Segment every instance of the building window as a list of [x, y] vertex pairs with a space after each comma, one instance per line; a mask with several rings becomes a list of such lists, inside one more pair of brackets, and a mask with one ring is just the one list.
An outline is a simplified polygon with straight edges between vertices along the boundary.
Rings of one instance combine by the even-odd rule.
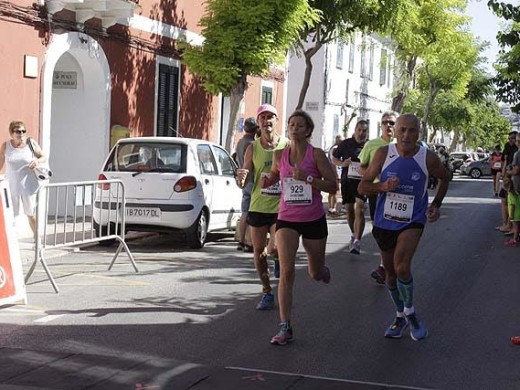
[[380, 68], [380, 79], [379, 84], [382, 86], [386, 84], [387, 76], [387, 71], [388, 57], [387, 50], [385, 49], [381, 49]]
[[349, 61], [348, 70], [351, 74], [352, 73], [354, 72], [354, 68], [355, 50], [355, 45], [354, 41], [352, 41], [349, 46]]
[[344, 49], [344, 42], [340, 41], [339, 41], [337, 45], [337, 51], [336, 64], [336, 68], [341, 69], [343, 69], [343, 65]]
[[[388, 62], [387, 71], [387, 86], [390, 87], [391, 85], [391, 68], [392, 70], [391, 61], [391, 57], [389, 54], [388, 57], [387, 64]], [[394, 64], [395, 66], [395, 63]]]
[[158, 69], [157, 102], [157, 111], [156, 136], [169, 136], [173, 137], [178, 135], [178, 117], [179, 91], [180, 71], [179, 66], [173, 66], [168, 64], [160, 63]]
[[271, 86], [262, 85], [262, 89], [261, 104], [272, 104], [273, 91], [273, 87]]
[[366, 64], [366, 48], [364, 44], [363, 43], [361, 51], [360, 68], [360, 75], [363, 79], [364, 76], [365, 78], [367, 73]]
[[350, 81], [348, 78], [346, 81], [345, 98], [345, 104], [348, 104], [349, 100], [349, 93]]
[[333, 135], [335, 136], [339, 134], [339, 119], [340, 119], [338, 114], [334, 114], [333, 121]]
[[369, 80], [373, 80], [374, 66], [374, 51], [375, 47], [373, 41], [370, 45], [369, 54], [369, 65], [368, 76]]

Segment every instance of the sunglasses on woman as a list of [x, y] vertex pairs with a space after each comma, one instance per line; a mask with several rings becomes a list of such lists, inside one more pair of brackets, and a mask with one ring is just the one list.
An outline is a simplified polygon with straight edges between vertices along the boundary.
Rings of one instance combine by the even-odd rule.
[[26, 132], [26, 131], [24, 128], [23, 130], [17, 129], [18, 130], [13, 130], [13, 133], [20, 134], [25, 134]]

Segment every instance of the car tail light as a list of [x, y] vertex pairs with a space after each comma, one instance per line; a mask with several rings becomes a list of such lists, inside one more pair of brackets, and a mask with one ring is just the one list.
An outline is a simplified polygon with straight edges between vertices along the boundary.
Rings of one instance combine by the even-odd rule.
[[183, 177], [177, 181], [173, 188], [175, 192], [183, 192], [191, 190], [195, 188], [196, 188], [197, 184], [195, 177], [191, 176], [185, 176]]
[[[110, 183], [104, 183], [102, 184], [98, 184], [98, 188], [101, 188], [103, 190], [109, 190], [110, 188]], [[105, 175], [101, 173], [100, 175], [99, 173], [98, 180], [102, 181], [107, 180], [108, 180], [106, 176]]]

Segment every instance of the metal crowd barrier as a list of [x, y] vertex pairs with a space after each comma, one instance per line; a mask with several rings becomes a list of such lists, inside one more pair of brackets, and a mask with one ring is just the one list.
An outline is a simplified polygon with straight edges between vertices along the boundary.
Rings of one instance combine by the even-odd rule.
[[[44, 256], [44, 252], [47, 250], [112, 240], [118, 240], [119, 246], [108, 268], [110, 271], [120, 253], [124, 248], [135, 271], [139, 273], [132, 254], [125, 241], [125, 190], [122, 180], [104, 180], [98, 181], [74, 182], [45, 184], [38, 190], [36, 199], [37, 203], [36, 213], [37, 225], [37, 234], [35, 240], [34, 260], [25, 278], [25, 283], [27, 284], [38, 262], [42, 265], [56, 293], [60, 292]], [[98, 224], [93, 217], [96, 213]]]

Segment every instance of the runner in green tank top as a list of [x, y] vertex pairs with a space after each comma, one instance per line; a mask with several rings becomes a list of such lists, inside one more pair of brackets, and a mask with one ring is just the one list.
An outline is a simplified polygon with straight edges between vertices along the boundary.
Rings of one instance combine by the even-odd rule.
[[[283, 149], [287, 143], [287, 139], [280, 136], [276, 131], [278, 117], [276, 108], [268, 104], [262, 104], [257, 111], [257, 122], [261, 131], [260, 137], [246, 149], [243, 168], [238, 171], [238, 182], [243, 185], [246, 181], [247, 175], [253, 175], [254, 181], [247, 221], [251, 228], [251, 238], [254, 250], [254, 263], [263, 287], [263, 293], [261, 301], [255, 306], [259, 310], [268, 310], [274, 308], [274, 298], [270, 284], [269, 271], [267, 260], [267, 254], [273, 255], [275, 259], [275, 277], [279, 277], [279, 265], [274, 244], [275, 236], [275, 225], [277, 217], [280, 195], [280, 190], [278, 185], [263, 189], [260, 187], [263, 179], [268, 177], [271, 170], [274, 150]], [[268, 248], [266, 250], [267, 240], [267, 234], [271, 231]]]

